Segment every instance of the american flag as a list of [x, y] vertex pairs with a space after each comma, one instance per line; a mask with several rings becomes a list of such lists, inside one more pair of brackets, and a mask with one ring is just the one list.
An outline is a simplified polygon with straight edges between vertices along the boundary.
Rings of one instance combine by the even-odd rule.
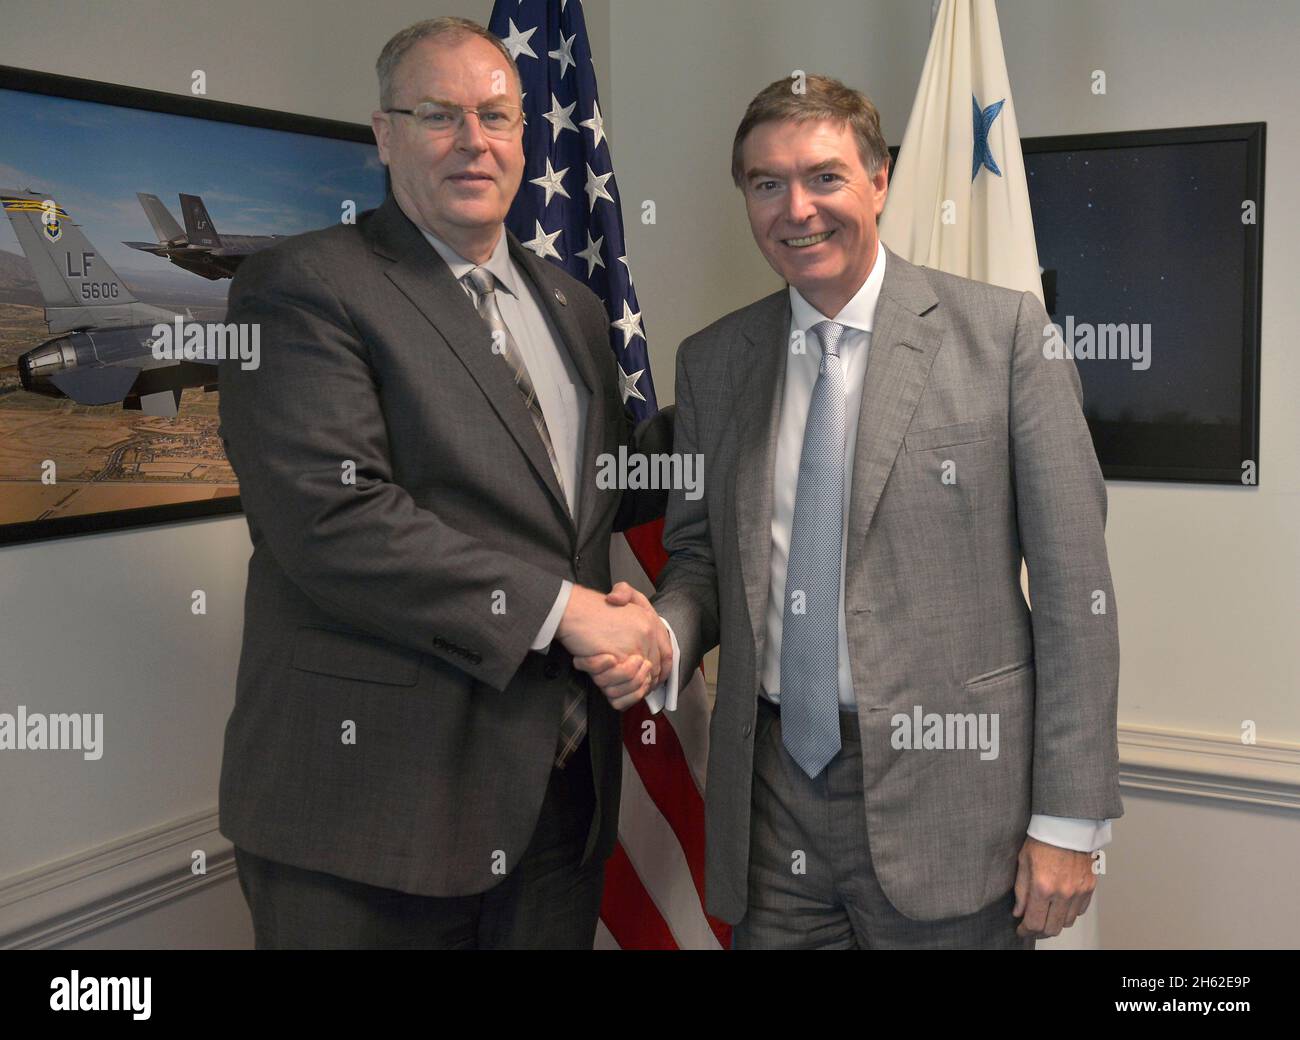
[[[584, 16], [579, 0], [496, 0], [488, 28], [505, 43], [519, 70], [523, 88], [525, 173], [505, 224], [524, 245], [582, 281], [603, 301], [610, 319], [610, 345], [618, 365], [623, 398], [638, 422], [658, 411], [640, 310], [625, 250], [620, 200], [602, 116]], [[623, 786], [618, 845], [608, 862], [596, 948], [729, 948], [730, 927], [704, 914], [704, 772], [707, 755], [708, 713], [702, 674], [680, 692], [678, 709], [643, 727], [650, 714], [643, 703], [623, 714]], [[612, 549], [616, 576], [647, 591], [666, 559], [661, 540], [662, 520], [628, 532], [626, 544]]]

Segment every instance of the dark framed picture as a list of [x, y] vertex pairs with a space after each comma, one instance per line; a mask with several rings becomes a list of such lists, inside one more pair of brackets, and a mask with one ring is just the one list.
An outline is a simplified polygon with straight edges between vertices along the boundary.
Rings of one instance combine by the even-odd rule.
[[1047, 311], [1059, 331], [1059, 348], [1073, 357], [1081, 377], [1085, 414], [1105, 478], [1257, 485], [1260, 477], [1259, 430], [1265, 123], [1241, 124], [1026, 138], [1021, 140]]
[[[228, 286], [242, 259], [280, 238], [347, 220], [383, 202], [387, 182], [370, 127], [0, 66], [0, 193], [4, 219], [0, 221], [0, 545], [239, 512], [238, 485], [218, 438], [216, 356], [237, 356], [250, 365], [267, 345], [223, 327]], [[226, 354], [193, 349], [186, 338], [196, 328]]]
[[1021, 141], [1048, 310], [1080, 372], [1087, 418], [1101, 467], [1106, 478], [1258, 485], [1259, 481], [1259, 426], [1265, 123], [1240, 124], [1032, 138]]

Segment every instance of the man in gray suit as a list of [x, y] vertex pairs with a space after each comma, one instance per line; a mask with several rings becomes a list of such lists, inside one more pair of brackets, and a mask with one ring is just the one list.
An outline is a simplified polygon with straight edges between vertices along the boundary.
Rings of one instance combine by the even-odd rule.
[[[664, 542], [671, 555], [653, 602], [679, 644], [666, 700], [712, 646], [721, 645], [706, 787], [708, 910], [734, 924], [737, 947], [1032, 947], [1035, 938], [1057, 934], [1085, 911], [1096, 882], [1090, 853], [1109, 840], [1109, 818], [1119, 816], [1116, 727], [1118, 652], [1115, 608], [1104, 540], [1106, 493], [1081, 410], [1080, 381], [1071, 361], [1048, 360], [1042, 349], [1047, 316], [1036, 297], [912, 266], [878, 243], [876, 222], [887, 192], [888, 155], [876, 111], [865, 96], [828, 77], [808, 76], [805, 93], [777, 80], [752, 101], [734, 138], [733, 169], [759, 249], [789, 286], [716, 322], [683, 342], [677, 358], [675, 450], [703, 454], [708, 483], [701, 499], [670, 494]], [[632, 667], [596, 654], [577, 660], [603, 684], [628, 681]], [[1029, 569], [1032, 616], [1018, 584], [1022, 557]], [[639, 601], [621, 590], [610, 602]]]
[[594, 474], [599, 453], [670, 450], [671, 427], [654, 421], [633, 434], [621, 400], [605, 311], [591, 290], [522, 247], [502, 224], [524, 172], [518, 72], [501, 42], [470, 21], [434, 18], [395, 35], [378, 60], [382, 105], [372, 121], [393, 194], [357, 222], [295, 237], [246, 259], [231, 287], [228, 320], [261, 324], [262, 367], [221, 366], [221, 435], [238, 476], [252, 543], [236, 704], [227, 728], [220, 792], [220, 830], [232, 840], [259, 947], [592, 947], [604, 864], [615, 843], [621, 774], [620, 724], [615, 706], [573, 664], [571, 654], [613, 644], [631, 667], [620, 696], [637, 697], [669, 662], [668, 633], [650, 609], [608, 605], [610, 532], [662, 515], [663, 497], [598, 489]]

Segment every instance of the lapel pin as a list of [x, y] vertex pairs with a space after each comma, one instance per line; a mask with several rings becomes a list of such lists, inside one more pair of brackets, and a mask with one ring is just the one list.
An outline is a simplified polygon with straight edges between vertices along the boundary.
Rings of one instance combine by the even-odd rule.
[[561, 305], [567, 305], [567, 301], [564, 293], [560, 289], [555, 289], [554, 292], [555, 297]]

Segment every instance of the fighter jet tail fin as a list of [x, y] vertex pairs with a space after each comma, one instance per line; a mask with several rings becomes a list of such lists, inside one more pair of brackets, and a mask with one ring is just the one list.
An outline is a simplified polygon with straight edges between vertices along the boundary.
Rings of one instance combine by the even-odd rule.
[[180, 245], [186, 241], [185, 233], [167, 208], [156, 195], [145, 193], [137, 193], [137, 197], [153, 228], [160, 245]]
[[44, 299], [52, 332], [76, 326], [71, 313], [80, 307], [99, 310], [139, 302], [108, 262], [83, 234], [80, 225], [73, 224], [67, 211], [45, 195], [27, 191], [0, 189], [0, 204], [9, 218]]
[[222, 241], [214, 226], [203, 202], [199, 196], [180, 193], [180, 198], [186, 233], [191, 244], [208, 246], [219, 249], [222, 245]]

